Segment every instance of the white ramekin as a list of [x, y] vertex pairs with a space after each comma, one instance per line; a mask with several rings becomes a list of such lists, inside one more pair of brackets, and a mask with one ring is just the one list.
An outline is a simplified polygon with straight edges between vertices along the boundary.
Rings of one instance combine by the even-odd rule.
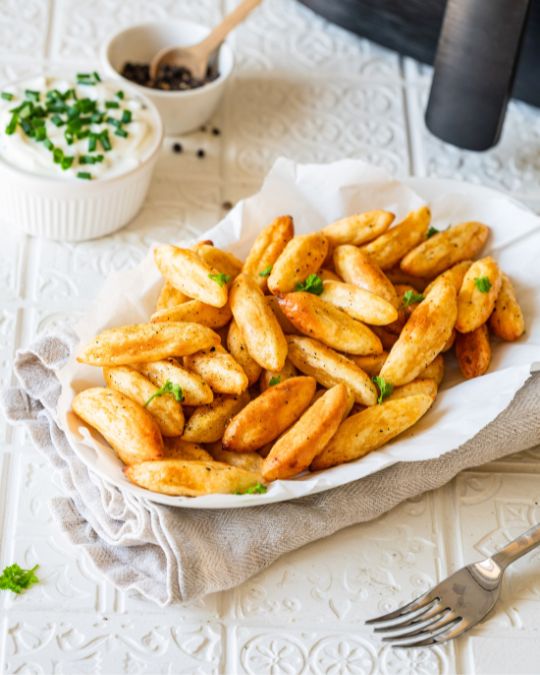
[[178, 91], [163, 91], [137, 85], [121, 76], [120, 72], [126, 62], [149, 63], [152, 57], [163, 47], [179, 45], [186, 46], [199, 42], [210, 32], [210, 28], [194, 22], [179, 20], [166, 20], [133, 25], [114, 34], [104, 44], [101, 51], [101, 59], [103, 70], [108, 77], [120, 79], [123, 84], [128, 83], [138, 91], [144, 94], [154, 103], [162, 117], [166, 135], [179, 135], [196, 129], [208, 121], [217, 107], [225, 90], [226, 83], [233, 70], [234, 62], [233, 52], [227, 42], [223, 43], [219, 51], [218, 61], [219, 75], [215, 80], [195, 89]]
[[[127, 224], [140, 210], [145, 198], [163, 138], [163, 126], [158, 112], [152, 102], [140, 92], [126, 85], [124, 89], [133, 96], [140, 98], [152, 113], [155, 137], [138, 166], [125, 173], [109, 178], [100, 178], [93, 181], [73, 180], [58, 177], [33, 174], [0, 160], [0, 202], [2, 208], [0, 217], [5, 227], [16, 228], [31, 235], [66, 241], [79, 241], [97, 238], [112, 233]], [[32, 77], [5, 85], [17, 85], [32, 79]]]

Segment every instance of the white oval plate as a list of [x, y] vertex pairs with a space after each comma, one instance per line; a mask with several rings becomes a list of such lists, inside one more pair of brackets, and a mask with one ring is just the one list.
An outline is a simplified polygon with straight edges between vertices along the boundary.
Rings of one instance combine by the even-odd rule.
[[[529, 374], [531, 365], [540, 356], [540, 268], [535, 260], [540, 246], [540, 219], [528, 209], [507, 196], [485, 187], [448, 180], [409, 178], [400, 183], [378, 169], [355, 160], [346, 160], [326, 165], [297, 165], [287, 160], [278, 160], [258, 194], [238, 204], [218, 226], [201, 236], [244, 256], [259, 227], [280, 213], [292, 213], [298, 232], [310, 231], [347, 214], [373, 208], [388, 208], [402, 218], [408, 210], [426, 201], [432, 209], [434, 226], [444, 228], [453, 223], [476, 219], [491, 225], [492, 234], [486, 250], [494, 255], [514, 281], [527, 321], [527, 334], [516, 344], [495, 344], [492, 366], [486, 376], [465, 383], [450, 363], [444, 386], [434, 406], [414, 428], [383, 448], [359, 460], [321, 472], [271, 484], [266, 494], [241, 496], [220, 494], [191, 498], [156, 494], [131, 484], [124, 476], [121, 462], [99, 436], [90, 433], [70, 411], [72, 397], [81, 389], [102, 384], [101, 370], [76, 363], [74, 356], [60, 373], [62, 392], [58, 406], [59, 420], [78, 456], [94, 472], [123, 491], [162, 504], [187, 508], [236, 508], [282, 501], [318, 493], [367, 476], [400, 461], [417, 461], [436, 458], [463, 444], [506, 408]], [[76, 330], [83, 343], [108, 326], [146, 321], [157, 297], [161, 283], [150, 256], [133, 270], [116, 274], [106, 283], [93, 308]]]

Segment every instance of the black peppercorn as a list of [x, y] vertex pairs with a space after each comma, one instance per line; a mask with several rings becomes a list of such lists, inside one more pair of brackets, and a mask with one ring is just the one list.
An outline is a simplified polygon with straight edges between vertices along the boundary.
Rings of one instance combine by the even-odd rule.
[[206, 153], [204, 149], [198, 149], [196, 155], [200, 158], [204, 158]]
[[183, 150], [183, 146], [179, 143], [177, 142], [173, 144], [172, 148], [175, 153], [181, 153]]

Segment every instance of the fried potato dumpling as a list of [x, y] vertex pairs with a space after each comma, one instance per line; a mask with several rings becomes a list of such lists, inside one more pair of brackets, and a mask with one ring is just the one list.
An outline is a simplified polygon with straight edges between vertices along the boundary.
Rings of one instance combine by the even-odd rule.
[[486, 257], [474, 262], [466, 272], [458, 296], [458, 311], [455, 329], [462, 333], [471, 332], [486, 322], [489, 318], [494, 308], [502, 283], [502, 275], [499, 267], [492, 257]]
[[301, 376], [286, 380], [266, 389], [263, 393], [246, 405], [228, 424], [223, 435], [223, 448], [239, 452], [250, 452], [255, 451], [276, 438], [297, 420], [310, 403], [315, 393], [316, 383], [312, 377]]
[[456, 356], [461, 372], [466, 379], [469, 379], [480, 376], [486, 373], [489, 367], [491, 360], [491, 348], [487, 326], [484, 324], [472, 331], [464, 334], [458, 333], [456, 339], [455, 348]]
[[372, 210], [340, 219], [323, 228], [322, 231], [327, 237], [332, 248], [342, 244], [351, 244], [356, 246], [367, 243], [380, 235], [387, 230], [394, 219], [395, 215], [387, 211], [379, 210]]
[[76, 359], [80, 362], [96, 366], [105, 366], [128, 365], [148, 361], [156, 361], [173, 356], [183, 356], [218, 345], [220, 341], [219, 336], [210, 329], [195, 323], [181, 322], [135, 324], [107, 329], [97, 335], [94, 339], [82, 352]]
[[503, 273], [500, 291], [496, 300], [494, 309], [489, 320], [489, 325], [493, 333], [498, 337], [506, 341], [516, 341], [525, 331], [525, 326], [523, 313], [516, 297], [512, 283], [507, 275]]
[[180, 248], [172, 245], [160, 245], [154, 251], [154, 260], [163, 277], [176, 288], [189, 297], [215, 307], [222, 307], [227, 303], [228, 289], [220, 271], [209, 265], [195, 252], [189, 249]]
[[182, 388], [184, 397], [183, 404], [189, 406], [197, 406], [211, 403], [213, 399], [213, 392], [205, 381], [197, 374], [187, 370], [182, 366], [173, 358], [166, 359], [153, 362], [133, 364], [133, 368], [137, 370], [150, 380], [158, 388], [164, 386], [168, 380]]
[[287, 294], [279, 299], [280, 308], [287, 317], [299, 331], [322, 342], [328, 346], [350, 354], [375, 354], [382, 352], [382, 346], [380, 341], [374, 333], [365, 325], [351, 317], [343, 311], [326, 302], [316, 295], [305, 292], [296, 292]]
[[415, 424], [427, 411], [434, 401], [432, 397], [423, 393], [385, 401], [379, 405], [370, 407], [347, 418], [341, 425], [336, 433], [321, 453], [314, 458], [310, 468], [314, 471], [325, 469], [339, 464], [357, 459], [379, 448]]
[[109, 387], [123, 394], [145, 408], [155, 419], [163, 436], [172, 437], [181, 435], [184, 427], [184, 417], [181, 403], [175, 400], [172, 394], [166, 393], [161, 396], [152, 397], [157, 390], [154, 384], [138, 371], [126, 366], [104, 368], [103, 372], [105, 381]]
[[292, 240], [294, 233], [293, 220], [291, 216], [285, 215], [276, 218], [265, 228], [258, 234], [248, 254], [243, 266], [243, 272], [252, 276], [257, 282], [261, 290], [265, 291], [267, 287], [267, 281], [275, 263], [285, 248], [288, 242]]
[[176, 496], [200, 496], [206, 494], [222, 493], [231, 494], [244, 491], [260, 482], [257, 474], [246, 470], [216, 461], [200, 461], [176, 459], [167, 459], [162, 461], [143, 462], [134, 466], [126, 467], [125, 472], [127, 476], [131, 481], [139, 486], [158, 493]]
[[249, 385], [254, 384], [259, 379], [262, 369], [260, 365], [253, 359], [249, 353], [238, 324], [234, 320], [230, 323], [227, 335], [227, 347], [230, 353], [236, 361], [243, 369], [248, 379]]
[[423, 206], [407, 215], [405, 219], [368, 244], [361, 248], [382, 270], [390, 269], [395, 265], [410, 251], [426, 238], [431, 216], [428, 206]]
[[221, 249], [207, 242], [202, 242], [196, 247], [196, 252], [204, 261], [209, 267], [213, 268], [219, 272], [227, 275], [233, 280], [242, 270], [243, 263], [232, 253]]
[[274, 444], [264, 461], [263, 468], [263, 476], [267, 481], [289, 478], [307, 469], [315, 456], [319, 454], [337, 431], [343, 419], [349, 412], [352, 406], [352, 398], [346, 385], [342, 383], [333, 387], [327, 391], [307, 409], [297, 422]]
[[287, 344], [282, 330], [277, 319], [266, 300], [256, 281], [249, 275], [242, 273], [236, 279], [231, 287], [230, 298], [230, 304], [234, 318], [241, 332], [245, 344], [251, 357], [263, 368], [271, 370], [282, 370], [287, 354]]
[[296, 290], [297, 285], [305, 281], [309, 275], [317, 273], [325, 260], [328, 250], [328, 240], [325, 235], [318, 232], [303, 235], [299, 235], [290, 240], [283, 251], [274, 264], [268, 280], [268, 288], [275, 296]]
[[403, 385], [415, 379], [426, 366], [431, 363], [442, 350], [451, 334], [455, 323], [457, 312], [456, 292], [454, 286], [446, 280], [441, 280], [415, 309], [408, 320], [398, 339], [392, 348], [380, 372], [380, 376], [395, 386]]
[[206, 446], [210, 455], [214, 460], [235, 466], [257, 474], [259, 482], [263, 482], [262, 471], [263, 459], [257, 452], [240, 453], [224, 449], [221, 442], [219, 441]]
[[197, 300], [188, 300], [178, 305], [159, 310], [151, 316], [151, 323], [162, 322], [194, 322], [210, 328], [219, 328], [225, 326], [231, 320], [232, 314], [229, 305], [218, 308], [208, 305]]
[[474, 258], [484, 246], [488, 238], [489, 228], [480, 222], [470, 221], [451, 226], [445, 231], [439, 232], [420, 244], [406, 255], [400, 263], [401, 269], [410, 274], [422, 277], [435, 277], [457, 263]]
[[72, 406], [75, 413], [85, 422], [100, 433], [112, 447], [122, 462], [128, 464], [160, 459], [164, 451], [163, 440], [156, 421], [148, 411], [120, 392], [105, 387], [95, 387], [81, 391], [74, 397]]
[[163, 286], [158, 298], [156, 305], [156, 312], [157, 312], [175, 307], [190, 299], [189, 297], [166, 281]]
[[344, 281], [364, 289], [384, 299], [395, 307], [399, 307], [399, 301], [394, 287], [379, 266], [375, 263], [359, 248], [348, 245], [337, 246], [334, 252], [334, 264], [337, 272]]
[[165, 438], [164, 441], [165, 445], [163, 459], [178, 459], [202, 461], [213, 461], [214, 457], [198, 444], [186, 441], [178, 437], [171, 438]]
[[246, 390], [249, 384], [247, 376], [242, 368], [231, 355], [222, 346], [218, 345], [207, 350], [184, 357], [184, 366], [189, 370], [201, 376], [214, 392], [225, 394], [239, 394]]
[[289, 359], [300, 371], [315, 378], [322, 386], [329, 388], [341, 383], [346, 384], [352, 393], [355, 401], [366, 406], [373, 405], [377, 402], [377, 390], [369, 375], [365, 372], [352, 360], [338, 353], [320, 342], [307, 337], [289, 336], [287, 340], [289, 345]]
[[216, 395], [211, 403], [207, 405], [197, 407], [186, 422], [182, 438], [184, 440], [196, 443], [211, 443], [220, 440], [230, 419], [236, 414], [249, 402], [250, 398], [246, 391], [237, 396]]
[[296, 377], [298, 373], [295, 367], [287, 357], [283, 368], [279, 371], [275, 371], [263, 370], [260, 379], [260, 389], [261, 393], [265, 391], [269, 387], [291, 378]]
[[323, 291], [321, 295], [321, 299], [341, 309], [353, 318], [372, 325], [387, 325], [397, 320], [398, 313], [395, 307], [383, 298], [355, 285], [337, 281], [323, 281]]

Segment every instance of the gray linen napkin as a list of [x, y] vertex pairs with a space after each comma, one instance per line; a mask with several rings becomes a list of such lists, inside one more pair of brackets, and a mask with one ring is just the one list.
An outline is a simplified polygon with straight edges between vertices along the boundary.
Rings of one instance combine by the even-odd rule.
[[60, 474], [66, 495], [52, 500], [52, 512], [60, 527], [73, 543], [83, 547], [99, 569], [119, 588], [135, 590], [161, 606], [177, 601], [187, 601], [209, 593], [234, 587], [269, 565], [283, 554], [353, 524], [374, 519], [406, 499], [443, 485], [460, 471], [540, 444], [540, 374], [532, 375], [505, 411], [467, 443], [436, 460], [397, 464], [351, 484], [298, 500], [258, 507], [218, 511], [192, 510], [157, 505], [125, 494], [91, 473], [77, 457], [55, 420], [55, 406], [61, 389], [54, 371], [62, 366], [75, 344], [75, 337], [68, 332], [40, 338], [30, 348], [17, 352], [14, 369], [20, 386], [3, 391], [3, 404], [8, 421], [25, 427], [34, 443]]

